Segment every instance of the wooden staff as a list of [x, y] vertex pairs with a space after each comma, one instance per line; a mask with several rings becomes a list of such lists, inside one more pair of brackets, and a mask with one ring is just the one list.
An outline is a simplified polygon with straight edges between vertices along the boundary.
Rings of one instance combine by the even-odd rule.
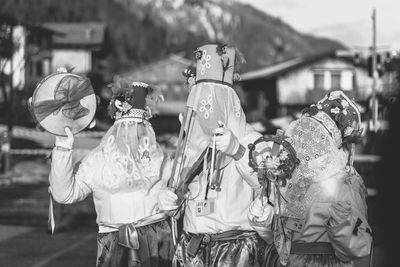
[[[182, 121], [178, 138], [177, 150], [176, 152], [170, 177], [167, 184], [168, 187], [171, 191], [176, 192], [176, 188], [180, 181], [180, 173], [182, 169], [183, 161], [184, 157], [183, 156], [189, 136], [190, 130], [192, 124], [193, 108], [186, 106], [184, 116]], [[179, 205], [176, 211], [170, 216], [171, 222], [172, 238], [174, 247], [176, 248], [178, 236], [177, 221], [176, 217], [184, 202], [183, 200]]]
[[[171, 173], [167, 186], [175, 192], [176, 186], [179, 182], [180, 178], [180, 172], [182, 168], [183, 160], [183, 156], [186, 146], [189, 135], [190, 128], [192, 124], [193, 108], [186, 106], [184, 116], [181, 124], [180, 131], [178, 138], [177, 150], [175, 156]], [[177, 173], [177, 167], [179, 171]], [[177, 166], [179, 162], [179, 167]]]

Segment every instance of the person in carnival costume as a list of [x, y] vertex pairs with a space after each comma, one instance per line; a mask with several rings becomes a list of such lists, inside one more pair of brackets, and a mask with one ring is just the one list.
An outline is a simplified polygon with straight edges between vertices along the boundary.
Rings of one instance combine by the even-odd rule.
[[[218, 44], [208, 44], [200, 47], [195, 52], [196, 61], [195, 74], [193, 68], [185, 72], [189, 77], [189, 86], [193, 81], [187, 101], [187, 105], [193, 112], [187, 136], [187, 142], [183, 153], [182, 168], [180, 179], [184, 179], [185, 174], [194, 176], [193, 180], [187, 184], [188, 188], [185, 198], [183, 212], [183, 232], [177, 245], [176, 258], [182, 266], [259, 266], [257, 246], [259, 238], [248, 222], [246, 212], [255, 195], [260, 188], [257, 178], [248, 164], [247, 145], [261, 136], [247, 122], [238, 97], [233, 87], [233, 81], [239, 79], [238, 73], [240, 64], [244, 61], [239, 51], [226, 45]], [[159, 207], [163, 210], [175, 210], [180, 200], [179, 187], [172, 187], [178, 190], [163, 190], [159, 196]], [[188, 167], [201, 166], [198, 172]]]
[[74, 137], [68, 126], [65, 130], [67, 137], [57, 136], [52, 155], [51, 171], [49, 176], [51, 196], [59, 203], [66, 204], [81, 201], [92, 193], [97, 216], [97, 222], [99, 229], [97, 241], [98, 250], [96, 267], [111, 266], [170, 266], [174, 252], [167, 215], [159, 211], [157, 204], [157, 197], [161, 188], [165, 187], [169, 174], [163, 172], [165, 166], [169, 166], [169, 159], [157, 143], [154, 131], [149, 121], [156, 103], [162, 96], [151, 86], [142, 82], [133, 82], [121, 79], [111, 85], [112, 95], [108, 109], [109, 115], [116, 120], [106, 133], [97, 147], [92, 150], [83, 158], [78, 166], [72, 167], [72, 157]]
[[275, 201], [279, 196], [281, 200], [270, 203], [260, 199], [255, 200], [250, 206], [248, 213], [249, 221], [268, 244], [265, 254], [264, 266], [338, 266], [353, 266], [355, 260], [369, 255], [372, 245], [372, 232], [367, 220], [367, 208], [366, 201], [367, 193], [363, 180], [353, 167], [354, 143], [360, 140], [362, 131], [360, 113], [355, 103], [348, 98], [342, 91], [332, 91], [316, 104], [312, 105], [304, 110], [300, 118], [290, 123], [284, 134], [284, 138], [292, 145], [300, 162], [293, 172], [286, 185], [275, 192]]

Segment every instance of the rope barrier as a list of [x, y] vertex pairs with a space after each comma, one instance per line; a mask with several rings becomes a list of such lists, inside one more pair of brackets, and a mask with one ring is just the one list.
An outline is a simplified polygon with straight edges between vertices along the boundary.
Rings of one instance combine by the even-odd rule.
[[[9, 153], [12, 155], [41, 155], [48, 156], [52, 151], [52, 149], [11, 149]], [[74, 149], [74, 153], [80, 154], [78, 153], [85, 153], [89, 151], [86, 149]]]
[[11, 149], [10, 152], [10, 154], [15, 155], [44, 155], [46, 156], [50, 154], [52, 150], [50, 149]]
[[[36, 129], [31, 128], [27, 128], [18, 126], [14, 126], [13, 130], [12, 131], [12, 135], [15, 137], [24, 137], [29, 136], [27, 137], [44, 138], [54, 138], [54, 135], [51, 134], [47, 132], [40, 131]], [[81, 132], [76, 134], [76, 136], [80, 137], [97, 138], [102, 137], [105, 133], [105, 131], [83, 131]], [[0, 125], [0, 131], [8, 130], [7, 129], [7, 127], [3, 125]]]

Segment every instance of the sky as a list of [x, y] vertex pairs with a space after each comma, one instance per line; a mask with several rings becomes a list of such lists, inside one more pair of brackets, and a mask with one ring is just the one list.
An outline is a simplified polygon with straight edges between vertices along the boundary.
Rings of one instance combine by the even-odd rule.
[[249, 4], [269, 14], [280, 18], [297, 30], [301, 32], [323, 37], [327, 37], [338, 40], [351, 49], [359, 50], [368, 49], [372, 44], [372, 9], [376, 8], [377, 45], [379, 50], [396, 50], [400, 49], [400, 0], [297, 0], [237, 0], [237, 1]]

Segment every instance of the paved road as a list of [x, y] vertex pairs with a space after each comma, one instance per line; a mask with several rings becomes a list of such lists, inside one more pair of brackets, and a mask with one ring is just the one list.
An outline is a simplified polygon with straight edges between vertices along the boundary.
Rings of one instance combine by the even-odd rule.
[[69, 266], [80, 267], [95, 266], [96, 252], [96, 228], [79, 228], [62, 233], [58, 233], [52, 236], [48, 233], [44, 227], [31, 227], [28, 231], [25, 226], [17, 226], [1, 225], [0, 228], [7, 229], [8, 233], [8, 237], [0, 236], [0, 266], [9, 267], [65, 267]]
[[96, 240], [97, 228], [95, 221], [93, 202], [90, 198], [79, 203], [70, 205], [61, 205], [55, 204], [55, 213], [57, 222], [56, 232], [53, 236], [48, 233], [47, 226], [49, 196], [47, 190], [48, 184], [43, 182], [35, 184], [13, 184], [8, 186], [0, 187], [0, 267], [61, 267], [72, 266], [76, 267], [95, 266], [96, 250]]

